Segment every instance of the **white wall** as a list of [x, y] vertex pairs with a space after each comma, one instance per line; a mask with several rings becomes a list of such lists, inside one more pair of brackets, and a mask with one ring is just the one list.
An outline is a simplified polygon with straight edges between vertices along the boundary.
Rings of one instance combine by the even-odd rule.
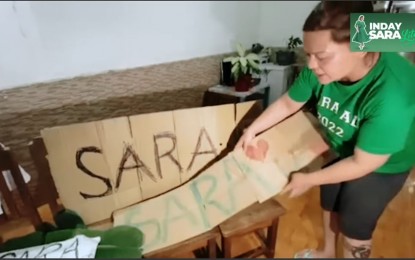
[[[219, 1], [173, 2], [124, 2], [120, 1], [114, 2], [49, 2], [9, 1], [0, 3], [0, 90], [30, 84], [104, 72], [110, 70], [117, 70], [217, 54], [233, 51], [237, 41], [242, 43], [247, 47], [258, 41], [266, 45], [279, 45], [292, 34], [300, 35], [302, 23], [315, 2]], [[295, 17], [288, 15], [290, 11], [296, 12]]]
[[215, 2], [211, 1], [189, 2], [39, 2], [11, 2], [0, 2], [0, 89], [33, 83], [127, 68], [217, 54], [232, 51], [237, 41], [247, 45], [252, 44], [252, 39], [258, 39], [259, 14], [260, 2]]
[[306, 18], [319, 1], [262, 1], [260, 8], [260, 17], [259, 40], [262, 43], [267, 46], [286, 46], [289, 38], [292, 35], [303, 38], [302, 28]]

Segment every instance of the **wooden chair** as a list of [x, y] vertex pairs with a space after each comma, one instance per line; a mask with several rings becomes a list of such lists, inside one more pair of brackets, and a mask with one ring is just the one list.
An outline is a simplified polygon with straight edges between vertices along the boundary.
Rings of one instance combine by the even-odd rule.
[[[224, 258], [231, 258], [231, 249], [232, 251], [234, 238], [245, 236], [252, 233], [258, 237], [261, 245], [255, 249], [249, 250], [240, 255], [233, 257], [232, 258], [253, 258], [264, 255], [268, 258], [274, 258], [278, 229], [279, 217], [285, 213], [285, 209], [276, 201], [271, 199], [261, 203], [256, 203], [253, 205], [238, 213], [221, 224], [219, 226], [222, 236], [222, 252]], [[266, 236], [262, 235], [263, 228], [267, 228]]]
[[59, 195], [56, 188], [47, 159], [47, 153], [45, 145], [41, 137], [37, 137], [30, 142], [28, 146], [32, 159], [38, 174], [39, 178], [38, 178], [42, 185], [47, 188], [43, 189], [39, 189], [42, 194], [36, 194], [39, 196], [35, 196], [35, 203], [36, 207], [44, 206], [46, 204], [48, 205], [53, 216], [54, 215], [65, 208], [59, 203]]
[[[13, 154], [9, 148], [0, 148], [0, 190], [3, 200], [2, 207], [3, 211], [0, 222], [0, 233], [2, 238], [6, 237], [9, 232], [15, 231], [19, 234], [18, 228], [23, 227], [26, 229], [32, 227], [33, 230], [40, 226], [42, 222], [41, 218], [36, 208], [28, 188], [24, 180], [18, 164]], [[18, 194], [23, 205], [22, 207], [18, 207], [13, 192], [8, 187], [3, 171], [10, 171], [13, 180], [16, 185], [17, 194]]]

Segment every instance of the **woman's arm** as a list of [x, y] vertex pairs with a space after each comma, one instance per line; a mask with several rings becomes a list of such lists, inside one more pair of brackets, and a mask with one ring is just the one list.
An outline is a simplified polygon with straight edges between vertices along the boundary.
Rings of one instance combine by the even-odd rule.
[[280, 122], [297, 111], [312, 97], [314, 89], [318, 84], [318, 79], [308, 67], [304, 67], [287, 92], [269, 106], [249, 127], [245, 129], [244, 133], [239, 140], [235, 147], [236, 149], [241, 148], [246, 149], [255, 136]]
[[368, 153], [356, 147], [354, 155], [346, 158], [328, 167], [315, 172], [309, 175], [310, 182], [314, 185], [318, 185], [331, 184], [343, 182], [352, 180], [357, 179], [366, 175], [374, 171], [379, 168], [388, 161], [389, 155], [377, 155]]
[[360, 178], [374, 171], [383, 165], [388, 159], [390, 155], [380, 155], [370, 154], [360, 149], [356, 148], [354, 155], [344, 159], [326, 168], [310, 173], [295, 173], [291, 176], [291, 180], [282, 191], [281, 194], [290, 193], [289, 197], [296, 197], [303, 194], [314, 186], [339, 183]]

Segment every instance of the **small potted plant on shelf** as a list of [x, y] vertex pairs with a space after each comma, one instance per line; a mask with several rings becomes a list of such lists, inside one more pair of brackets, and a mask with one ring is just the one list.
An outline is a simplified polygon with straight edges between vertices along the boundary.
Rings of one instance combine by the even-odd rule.
[[259, 56], [255, 53], [251, 52], [247, 52], [247, 51], [239, 42], [236, 47], [237, 51], [237, 56], [233, 56], [225, 58], [223, 62], [231, 62], [232, 66], [231, 72], [235, 83], [235, 91], [240, 92], [244, 92], [249, 90], [253, 86], [254, 82], [253, 77], [252, 79], [252, 74], [261, 72], [259, 65]]
[[303, 44], [302, 40], [298, 37], [291, 36], [288, 41], [287, 49], [278, 51], [277, 54], [276, 60], [279, 65], [290, 65], [294, 63], [295, 61], [296, 56], [294, 50], [299, 45]]

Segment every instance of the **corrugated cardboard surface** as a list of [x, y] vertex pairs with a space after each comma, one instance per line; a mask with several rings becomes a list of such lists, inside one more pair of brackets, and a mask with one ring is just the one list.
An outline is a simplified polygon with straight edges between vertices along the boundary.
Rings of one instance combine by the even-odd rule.
[[[304, 167], [329, 149], [306, 115], [300, 112], [258, 136], [256, 141], [267, 144], [261, 160], [249, 158], [241, 150], [231, 151], [237, 136], [249, 113], [255, 109], [254, 102], [187, 109], [108, 119], [100, 121], [43, 129], [42, 134], [48, 153], [48, 158], [54, 180], [64, 206], [78, 212], [88, 225], [109, 218], [115, 210], [115, 224], [127, 224], [138, 225], [147, 224], [147, 237], [154, 237], [146, 242], [146, 252], [178, 242], [203, 232], [220, 223], [239, 211], [257, 201], [261, 202], [277, 194], [286, 183], [289, 173]], [[170, 223], [177, 221], [173, 226], [181, 231], [172, 233]]]

